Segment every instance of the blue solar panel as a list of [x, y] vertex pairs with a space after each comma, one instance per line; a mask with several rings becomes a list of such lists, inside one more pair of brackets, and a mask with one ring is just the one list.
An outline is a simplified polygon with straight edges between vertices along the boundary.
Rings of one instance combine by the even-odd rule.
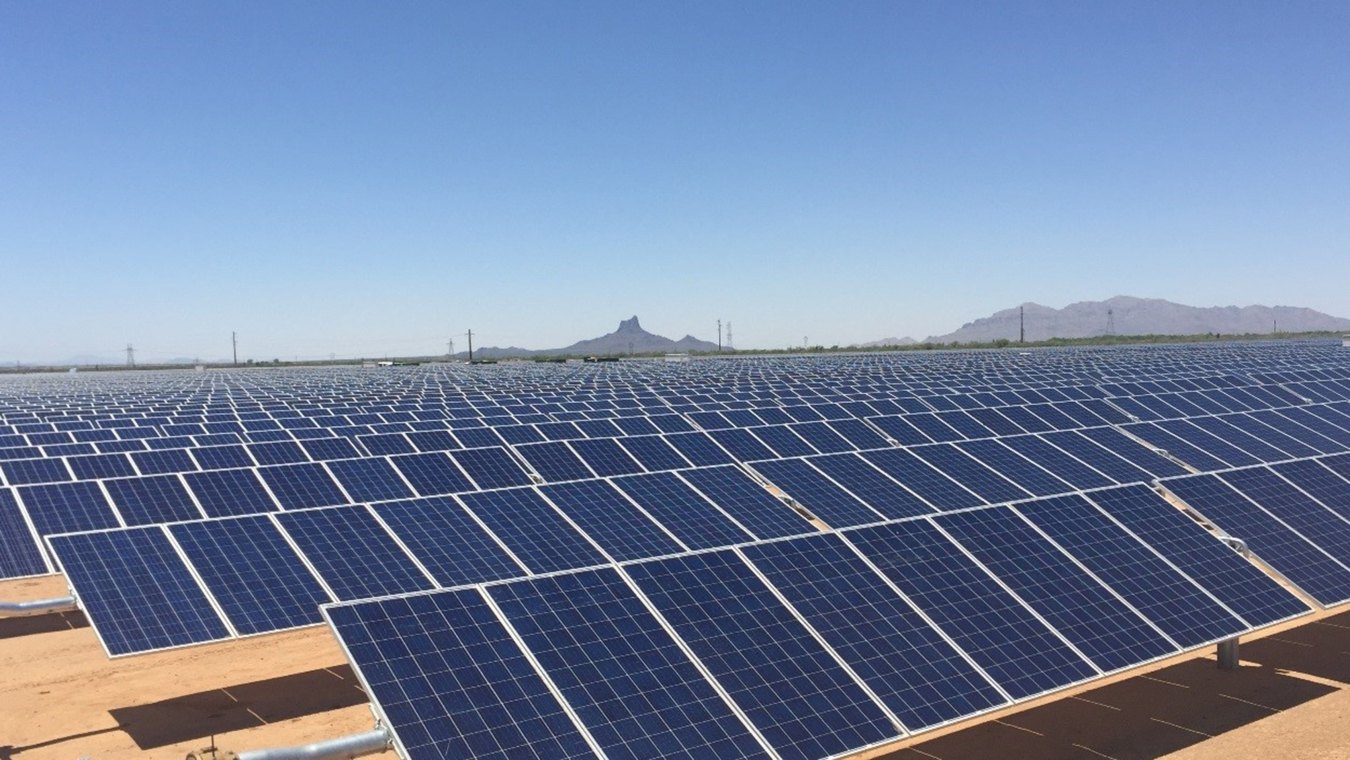
[[812, 455], [822, 452], [810, 444], [786, 425], [764, 426], [753, 428], [749, 430], [755, 437], [771, 448], [777, 457], [792, 457]]
[[1295, 439], [1320, 452], [1327, 453], [1343, 451], [1345, 446], [1317, 433], [1310, 429], [1294, 421], [1288, 416], [1272, 410], [1261, 410], [1248, 413], [1249, 417], [1284, 435]]
[[845, 536], [942, 630], [1015, 699], [1025, 698], [1097, 675], [1096, 671], [950, 541], [925, 520], [865, 528], [848, 532]]
[[300, 445], [311, 458], [317, 461], [339, 459], [347, 459], [359, 457], [360, 453], [356, 449], [351, 442], [344, 438], [315, 438], [301, 441]]
[[13, 578], [44, 574], [49, 571], [36, 539], [10, 490], [6, 488], [0, 488], [0, 578]]
[[1110, 478], [1037, 436], [1033, 435], [1025, 435], [999, 439], [1000, 443], [1016, 451], [1052, 473], [1078, 490], [1109, 486], [1115, 484]]
[[137, 528], [121, 531], [87, 533], [52, 537], [49, 542], [91, 623], [111, 657], [126, 654], [230, 638], [230, 633], [161, 528]]
[[1209, 532], [1146, 486], [1132, 485], [1088, 493], [1086, 496], [1127, 529], [1197, 582], [1217, 599], [1240, 616], [1251, 626], [1258, 627], [1308, 612], [1308, 608], [1288, 591], [1219, 541]]
[[122, 477], [131, 477], [138, 474], [126, 454], [100, 454], [95, 455], [67, 457], [67, 462], [76, 479], [83, 480]]
[[388, 459], [375, 458], [336, 460], [327, 462], [327, 466], [349, 495], [357, 502], [369, 502], [409, 498], [416, 495], [403, 480]]
[[898, 730], [883, 711], [749, 568], [730, 551], [685, 556], [627, 566], [625, 570], [776, 752], [790, 760], [825, 757], [898, 737]]
[[747, 430], [743, 429], [711, 430], [708, 435], [737, 460], [743, 462], [778, 458], [777, 454]]
[[608, 758], [769, 758], [765, 749], [615, 570], [599, 570], [494, 586], [488, 592]]
[[258, 513], [277, 510], [277, 506], [253, 470], [221, 470], [186, 473], [183, 477], [202, 508], [209, 517], [233, 516]]
[[1075, 487], [1061, 479], [994, 439], [985, 439], [952, 444], [957, 448], [1029, 493], [1038, 496], [1056, 495], [1074, 491]]
[[4, 474], [8, 484], [15, 485], [62, 482], [72, 480], [71, 473], [62, 459], [54, 458], [50, 459], [24, 459], [8, 461], [0, 461], [0, 469]]
[[328, 508], [277, 513], [277, 519], [339, 600], [353, 600], [430, 589], [433, 585], [378, 521], [363, 507], [333, 507]]
[[429, 452], [389, 457], [392, 463], [421, 495], [427, 496], [466, 492], [474, 489], [474, 485], [452, 460], [442, 452]]
[[504, 448], [496, 447], [466, 449], [450, 452], [451, 458], [455, 460], [480, 489], [502, 488], [512, 486], [529, 485], [531, 481], [529, 476]]
[[[1146, 423], [1168, 435], [1173, 436], [1173, 440], [1179, 440], [1230, 466], [1246, 466], [1261, 463], [1259, 458], [1222, 440], [1185, 420], [1169, 420], [1156, 423]], [[1161, 442], [1160, 447], [1190, 463], [1183, 451], [1177, 450]], [[1192, 465], [1198, 468], [1207, 469], [1197, 464]], [[1138, 432], [1127, 427], [1132, 432]]]
[[927, 444], [933, 442], [931, 438], [909, 421], [908, 416], [881, 416], [867, 419], [868, 421], [884, 432], [887, 436], [901, 444], [907, 446]]
[[1030, 494], [1009, 480], [964, 453], [953, 444], [916, 447], [909, 451], [991, 503], [1005, 502], [1028, 498]]
[[1082, 435], [1156, 477], [1166, 477], [1187, 474], [1186, 469], [1137, 442], [1114, 428], [1090, 428], [1078, 432]]
[[1328, 443], [1317, 440], [1318, 451], [1343, 451], [1350, 447], [1350, 430], [1328, 421], [1311, 410], [1300, 407], [1273, 410], [1278, 417], [1270, 417], [1270, 429], [1278, 434], [1273, 425], [1281, 418], [1286, 418], [1292, 422], [1310, 430], [1318, 436], [1325, 438]]
[[376, 504], [371, 507], [390, 527], [396, 535], [422, 563], [442, 586], [450, 587], [527, 575], [528, 571], [455, 500], [448, 497], [429, 498]]
[[1043, 434], [1039, 436], [1057, 448], [1092, 467], [1118, 483], [1150, 482], [1154, 477], [1150, 472], [1085, 436], [1079, 431], [1058, 431]]
[[316, 462], [258, 468], [258, 473], [284, 509], [296, 509], [347, 504], [351, 501], [342, 491], [322, 464]]
[[1191, 419], [1186, 422], [1205, 431], [1212, 436], [1216, 436], [1240, 448], [1262, 462], [1274, 462], [1292, 458], [1289, 453], [1273, 446], [1272, 442], [1256, 437], [1229, 423], [1227, 419], [1237, 415], [1231, 415], [1224, 417], [1207, 416]]
[[198, 469], [196, 464], [184, 449], [132, 452], [130, 455], [140, 473], [145, 474], [167, 474], [194, 471]]
[[938, 509], [945, 510], [966, 508], [985, 504], [984, 500], [949, 477], [906, 450], [896, 449], [861, 452], [862, 456], [886, 474]]
[[620, 438], [616, 441], [649, 472], [686, 468], [692, 464], [662, 437], [657, 435]]
[[[789, 429], [808, 442], [817, 451], [823, 453], [836, 453], [854, 451], [860, 448], [831, 428], [830, 423], [822, 422], [806, 422], [792, 424]], [[873, 432], [871, 434], [877, 441], [868, 446], [886, 446], [886, 442]], [[841, 421], [841, 423], [850, 422], [862, 426], [862, 422], [855, 420]]]
[[332, 600], [277, 528], [265, 515], [240, 518], [175, 524], [169, 529], [238, 633], [248, 635], [320, 623], [319, 606]]
[[672, 472], [615, 478], [613, 483], [662, 524], [685, 545], [692, 549], [702, 549], [726, 546], [753, 540], [754, 536], [739, 526]]
[[582, 460], [566, 443], [559, 441], [548, 442], [518, 446], [516, 450], [545, 481], [555, 482], [592, 478], [596, 476]]
[[933, 520], [970, 551], [972, 555], [1104, 672], [1127, 668], [1177, 651], [1178, 647], [1154, 629], [1139, 615], [1007, 508], [946, 514]]
[[569, 445], [586, 463], [594, 473], [602, 477], [640, 473], [644, 471], [643, 467], [612, 439], [583, 439], [572, 441]]
[[[426, 452], [448, 451], [463, 448], [463, 443], [447, 430], [438, 430], [434, 431], [420, 431], [407, 433], [407, 438], [419, 451]], [[485, 445], [490, 446], [501, 446], [502, 440], [489, 430], [484, 432], [491, 438]]]
[[753, 466], [760, 474], [830, 527], [841, 528], [877, 522], [883, 519], [882, 515], [872, 509], [801, 459], [758, 461]]
[[[1241, 538], [1256, 555], [1321, 603], [1328, 606], [1350, 599], [1350, 570], [1298, 529], [1322, 531], [1318, 539], [1342, 557], [1350, 543], [1350, 525], [1297, 492], [1290, 495], [1288, 485], [1267, 470], [1263, 473], [1238, 471], [1224, 476], [1202, 475], [1163, 481], [1166, 488], [1228, 533]], [[1243, 496], [1233, 486], [1250, 495], [1258, 504]], [[1273, 513], [1257, 504], [1268, 505]], [[1293, 526], [1280, 518], [1294, 521]]]
[[177, 475], [157, 475], [136, 478], [105, 480], [104, 485], [118, 511], [127, 525], [132, 526], [192, 520], [204, 517]]
[[1200, 587], [1079, 496], [1073, 495], [1018, 504], [1014, 507], [1181, 646], [1190, 647], [1228, 638], [1246, 630], [1247, 625], [1225, 609]]
[[1271, 469], [1318, 500], [1321, 504], [1346, 520], [1350, 520], [1350, 482], [1325, 466], [1321, 460], [1299, 460], [1273, 465]]
[[888, 518], [896, 519], [934, 513], [934, 508], [920, 499], [856, 454], [846, 453], [834, 455], [812, 457], [806, 460], [814, 467], [829, 476], [878, 512]]
[[730, 466], [681, 471], [680, 475], [707, 498], [758, 538], [774, 538], [815, 532], [816, 528], [794, 510], [770, 494], [740, 469]]
[[531, 570], [541, 573], [605, 564], [608, 560], [532, 488], [513, 489], [462, 494], [459, 498]]
[[613, 559], [620, 561], [653, 557], [680, 552], [686, 549], [662, 527], [608, 482], [603, 480], [587, 480], [541, 487], [540, 491], [585, 532]]
[[735, 463], [735, 459], [706, 434], [701, 432], [688, 432], [690, 433], [670, 434], [664, 436], [665, 440], [675, 448], [693, 464], [700, 467], [712, 466]]
[[405, 756], [412, 760], [455, 758], [594, 758], [590, 746], [499, 619], [476, 590], [414, 596], [325, 608], [325, 613], [374, 703], [379, 705]]
[[837, 536], [825, 535], [753, 545], [742, 550], [755, 566], [911, 731], [938, 725], [1006, 703], [1006, 699], [948, 642]]
[[256, 461], [261, 465], [267, 465], [297, 463], [309, 461], [307, 456], [297, 443], [289, 441], [280, 441], [278, 442], [245, 444], [245, 447]]
[[255, 465], [254, 461], [247, 453], [241, 444], [231, 446], [210, 446], [188, 450], [201, 469], [225, 469], [251, 467]]
[[14, 489], [39, 536], [48, 536], [61, 533], [114, 528], [122, 526], [96, 482], [77, 482], [24, 486]]

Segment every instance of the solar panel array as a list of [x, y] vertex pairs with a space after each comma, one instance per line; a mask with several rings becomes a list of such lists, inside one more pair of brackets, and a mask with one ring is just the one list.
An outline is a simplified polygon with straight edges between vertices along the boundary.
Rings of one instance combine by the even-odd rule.
[[511, 756], [527, 744], [559, 755], [821, 757], [871, 746], [1300, 615], [1309, 607], [1158, 494], [1156, 483], [1220, 529], [1246, 539], [1258, 558], [1324, 606], [1350, 599], [1350, 353], [1319, 342], [1049, 351], [877, 355], [664, 363], [132, 374], [0, 379], [0, 574], [13, 578], [63, 569], [109, 654], [122, 655], [316, 624], [321, 604], [409, 757], [460, 741], [467, 756]]

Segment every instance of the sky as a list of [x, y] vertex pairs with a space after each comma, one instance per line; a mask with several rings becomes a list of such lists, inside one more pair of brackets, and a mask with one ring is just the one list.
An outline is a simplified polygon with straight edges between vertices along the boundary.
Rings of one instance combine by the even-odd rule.
[[656, 334], [716, 339], [717, 319], [732, 323], [737, 348], [767, 348], [936, 335], [1023, 301], [1057, 307], [1124, 294], [1196, 305], [1296, 305], [1350, 317], [1350, 5], [1343, 2], [699, 2], [78, 2], [19, 0], [0, 4], [0, 362], [122, 357], [131, 343], [141, 361], [229, 357], [235, 331], [241, 360], [435, 354], [472, 328], [476, 346], [556, 347], [609, 332], [632, 314]]

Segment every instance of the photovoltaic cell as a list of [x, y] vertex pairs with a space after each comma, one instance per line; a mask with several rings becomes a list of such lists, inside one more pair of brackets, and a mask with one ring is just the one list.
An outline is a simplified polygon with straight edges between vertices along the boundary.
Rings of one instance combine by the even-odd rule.
[[365, 507], [333, 507], [328, 508], [277, 513], [277, 519], [339, 600], [354, 600], [431, 589], [433, 585]]
[[474, 485], [450, 458], [441, 452], [429, 452], [389, 457], [392, 463], [421, 495], [428, 496], [465, 492], [475, 490]]
[[641, 465], [612, 439], [580, 439], [570, 443], [571, 448], [581, 457], [595, 474], [604, 477], [640, 473], [644, 471]]
[[1227, 611], [1196, 584], [1150, 550], [1080, 496], [1072, 495], [1014, 505], [1015, 509], [1037, 526], [1181, 646], [1190, 647], [1231, 637], [1248, 629], [1246, 624]]
[[1098, 672], [1075, 653], [1046, 626], [928, 522], [923, 520], [858, 529], [845, 536], [987, 673], [1015, 699], [1022, 699], [1094, 676]]
[[566, 443], [559, 441], [517, 446], [516, 450], [545, 481], [555, 482], [592, 478], [596, 476]]
[[660, 436], [655, 435], [624, 438], [616, 440], [645, 470], [653, 472], [685, 468], [691, 466], [690, 462], [686, 459], [672, 446]]
[[788, 459], [759, 462], [752, 465], [760, 474], [832, 528], [840, 528], [872, 523], [883, 519], [881, 514], [870, 509], [856, 497], [850, 494], [802, 459]]
[[94, 481], [77, 482], [22, 486], [15, 490], [39, 535], [43, 537], [63, 533], [121, 527], [119, 522], [103, 493]]
[[752, 540], [754, 536], [742, 529], [674, 473], [655, 473], [613, 479], [613, 483], [669, 530], [687, 546], [695, 550], [727, 546]]
[[440, 760], [451, 757], [515, 760], [522, 757], [567, 759], [595, 757], [587, 742], [478, 590], [420, 595], [325, 608], [325, 613], [375, 703], [379, 705], [409, 760]]
[[1074, 487], [1021, 456], [998, 441], [991, 439], [962, 442], [954, 445], [966, 454], [974, 458], [986, 467], [996, 472], [1031, 494], [1038, 496], [1056, 495], [1073, 491]]
[[990, 509], [944, 515], [933, 520], [968, 549], [970, 553], [1104, 672], [1130, 667], [1177, 651], [1177, 647], [1148, 625], [1143, 618], [1107, 590], [1009, 509]]
[[910, 451], [980, 496], [991, 504], [1028, 498], [1031, 494], [964, 453], [953, 445], [944, 445], [916, 447]]
[[0, 488], [0, 578], [14, 578], [48, 573], [48, 569], [35, 537], [25, 521], [16, 501], [8, 488]]
[[609, 482], [595, 479], [540, 487], [540, 491], [589, 535], [614, 559], [620, 561], [655, 557], [684, 551], [683, 547], [668, 535]]
[[358, 502], [369, 502], [409, 498], [415, 495], [389, 461], [381, 457], [358, 459], [336, 460], [326, 462], [329, 469], [351, 497]]
[[234, 516], [272, 511], [278, 508], [252, 469], [206, 471], [187, 473], [183, 476], [198, 502], [209, 517]]
[[1210, 533], [1146, 486], [1131, 485], [1085, 494], [1089, 499], [1149, 546], [1171, 562], [1255, 628], [1308, 612], [1308, 608], [1271, 578], [1219, 541]]
[[529, 476], [503, 447], [488, 447], [482, 448], [466, 449], [450, 452], [450, 456], [458, 463], [480, 489], [504, 488], [512, 486], [529, 485], [531, 481]]
[[767, 752], [615, 570], [606, 569], [493, 586], [488, 592], [608, 758], [768, 758]]
[[342, 491], [321, 463], [302, 463], [258, 468], [258, 473], [284, 509], [297, 509], [347, 504], [351, 501]]
[[163, 531], [157, 527], [56, 536], [49, 539], [53, 550], [90, 621], [111, 656], [115, 656], [228, 638], [230, 634]]
[[531, 487], [504, 490], [468, 493], [457, 497], [525, 564], [534, 572], [541, 573], [605, 564], [609, 561]]
[[180, 523], [169, 528], [234, 627], [243, 636], [321, 623], [319, 605], [332, 601], [277, 528], [265, 515], [240, 518]]
[[745, 546], [744, 553], [769, 581], [899, 718], [911, 732], [940, 724], [1006, 703], [1006, 699], [964, 657], [897, 594], [859, 557], [834, 534]]
[[1078, 459], [1120, 484], [1147, 482], [1153, 479], [1152, 474], [1075, 431], [1043, 433], [1040, 437], [1057, 448]]
[[814, 467], [834, 479], [878, 512], [891, 520], [934, 513], [934, 509], [856, 454], [845, 453], [834, 455], [812, 457], [806, 460]]
[[442, 586], [450, 587], [523, 576], [528, 574], [486, 530], [471, 518], [461, 504], [449, 497], [428, 498], [375, 504], [371, 507], [388, 525]]
[[187, 490], [177, 475], [156, 475], [134, 478], [105, 480], [104, 485], [118, 511], [128, 526], [146, 525], [199, 519], [205, 517], [195, 504]]
[[732, 552], [726, 551], [683, 556], [627, 566], [625, 570], [776, 751], [787, 760], [824, 757], [894, 738], [899, 734], [884, 712], [811, 635], [809, 631]]
[[965, 488], [949, 477], [917, 457], [908, 450], [895, 449], [860, 452], [862, 456], [893, 479], [897, 481], [940, 510], [960, 509], [986, 504], [985, 500]]
[[720, 447], [704, 433], [698, 432], [688, 432], [689, 433], [669, 434], [664, 436], [665, 440], [675, 448], [693, 464], [700, 467], [714, 466], [735, 463], [733, 457]]
[[796, 512], [768, 492], [738, 468], [729, 466], [680, 471], [680, 476], [758, 538], [774, 538], [815, 532], [816, 528]]

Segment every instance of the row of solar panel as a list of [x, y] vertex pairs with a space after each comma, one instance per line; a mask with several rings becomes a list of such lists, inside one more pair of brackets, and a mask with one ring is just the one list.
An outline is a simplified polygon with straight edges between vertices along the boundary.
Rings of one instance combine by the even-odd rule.
[[1350, 480], [1350, 455], [1344, 455], [1258, 466], [1164, 480], [1160, 484], [1203, 517], [1231, 535], [1242, 539], [1257, 557], [1325, 607], [1350, 601]]
[[855, 751], [1305, 613], [1301, 602], [1142, 485], [1108, 490], [545, 577], [326, 607], [324, 611], [405, 757], [728, 757], [820, 758]]
[[[272, 511], [468, 492], [528, 484], [532, 476], [503, 448], [486, 448], [352, 459], [19, 486], [8, 499], [13, 516], [0, 531], [0, 541], [11, 548], [8, 561], [0, 561], [0, 578], [49, 572], [33, 538], [63, 533]], [[845, 486], [806, 481], [790, 461], [757, 463], [755, 468], [831, 526], [840, 527], [913, 514], [934, 509], [951, 509], [1183, 474], [1185, 470], [1108, 427], [1081, 431], [912, 447], [910, 454], [898, 449], [873, 450], [861, 466], [846, 458], [814, 457], [808, 460], [827, 471], [811, 476], [834, 478]], [[516, 450], [548, 482], [728, 464], [738, 456], [774, 456], [776, 452], [732, 447], [732, 455], [706, 435], [698, 432], [659, 437], [642, 437], [526, 445]], [[844, 491], [853, 489], [863, 501]]]

